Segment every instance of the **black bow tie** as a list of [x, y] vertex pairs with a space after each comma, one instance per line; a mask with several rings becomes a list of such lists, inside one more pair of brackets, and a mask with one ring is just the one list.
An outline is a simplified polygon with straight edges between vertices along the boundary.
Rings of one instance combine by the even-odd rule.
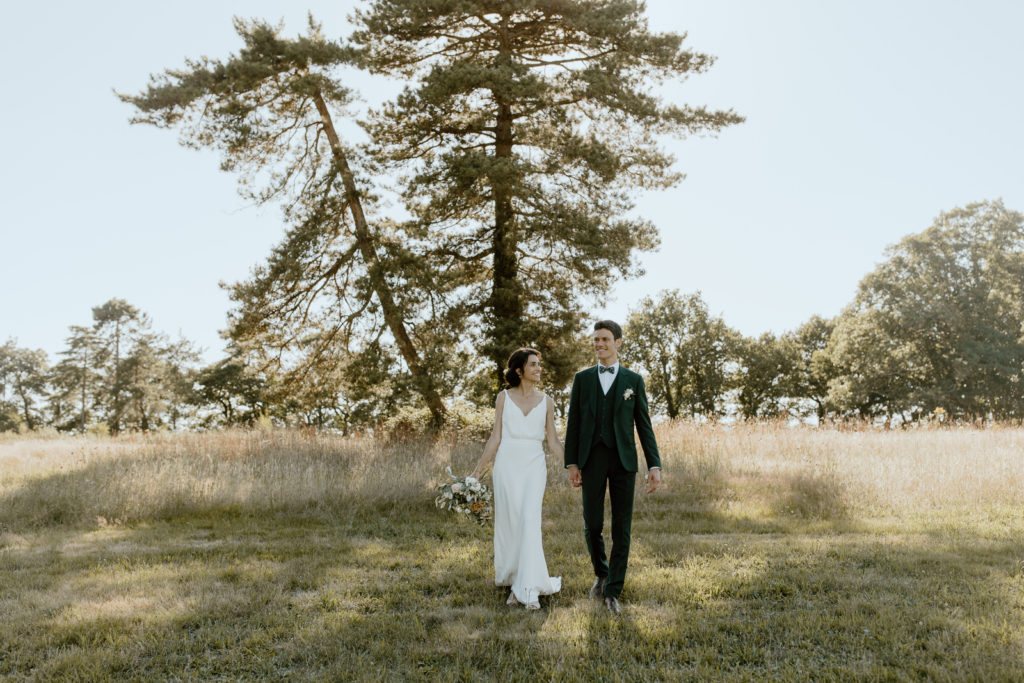
[[606, 372], [614, 374], [615, 370], [615, 366], [606, 367], [602, 365], [603, 366], [599, 366], [599, 373], [604, 373]]

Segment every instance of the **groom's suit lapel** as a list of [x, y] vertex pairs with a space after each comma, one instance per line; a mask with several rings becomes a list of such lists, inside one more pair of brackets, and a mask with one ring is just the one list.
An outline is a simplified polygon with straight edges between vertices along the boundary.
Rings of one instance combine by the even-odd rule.
[[581, 374], [584, 378], [581, 384], [580, 401], [580, 407], [584, 415], [588, 415], [592, 418], [596, 416], [598, 396], [596, 392], [600, 391], [600, 386], [596, 367], [581, 371]]
[[588, 409], [592, 417], [597, 415], [598, 397], [601, 390], [598, 368], [595, 365], [590, 371], [590, 378], [587, 384], [589, 387], [589, 400], [587, 401]]
[[615, 392], [613, 407], [614, 414], [617, 414], [624, 402], [624, 395], [627, 390], [631, 389], [633, 385], [632, 372], [620, 364], [618, 375], [615, 386], [613, 388]]

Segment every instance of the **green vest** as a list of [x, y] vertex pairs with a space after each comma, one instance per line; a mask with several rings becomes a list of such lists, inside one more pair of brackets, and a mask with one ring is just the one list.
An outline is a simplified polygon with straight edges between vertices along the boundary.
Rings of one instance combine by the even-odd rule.
[[599, 441], [615, 451], [616, 447], [613, 412], [614, 402], [614, 394], [618, 381], [618, 371], [614, 380], [606, 394], [602, 392], [602, 388], [600, 384], [600, 378], [598, 378], [597, 395], [597, 413], [595, 417], [595, 432], [593, 442], [597, 443]]

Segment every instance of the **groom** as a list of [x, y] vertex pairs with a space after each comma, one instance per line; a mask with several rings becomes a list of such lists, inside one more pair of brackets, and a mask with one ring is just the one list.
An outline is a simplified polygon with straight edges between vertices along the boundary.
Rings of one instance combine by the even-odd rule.
[[[572, 487], [581, 487], [586, 540], [596, 579], [589, 596], [599, 599], [603, 597], [606, 607], [614, 614], [621, 613], [618, 598], [623, 586], [628, 560], [635, 481], [638, 465], [634, 426], [639, 435], [649, 473], [648, 494], [657, 489], [661, 481], [660, 459], [649, 415], [643, 377], [618, 364], [618, 351], [623, 341], [621, 327], [612, 320], [595, 323], [593, 339], [598, 365], [576, 373], [572, 387], [565, 444], [564, 460]], [[605, 492], [610, 493], [612, 546], [610, 560], [606, 556], [602, 534]]]

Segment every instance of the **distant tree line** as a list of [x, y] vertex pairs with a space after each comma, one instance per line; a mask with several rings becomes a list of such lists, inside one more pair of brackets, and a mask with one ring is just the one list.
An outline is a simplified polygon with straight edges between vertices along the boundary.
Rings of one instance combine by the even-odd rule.
[[122, 299], [114, 299], [92, 309], [93, 326], [71, 326], [59, 360], [51, 366], [44, 351], [19, 348], [14, 340], [8, 340], [0, 349], [0, 431], [37, 428], [45, 425], [64, 431], [98, 431], [115, 434], [125, 430], [148, 430], [160, 427], [178, 428], [189, 424], [187, 417], [191, 414], [192, 366], [198, 357], [193, 345], [184, 339], [172, 341], [166, 335], [153, 331], [148, 316]]
[[114, 299], [92, 309], [93, 325], [72, 325], [56, 363], [51, 364], [44, 350], [21, 348], [13, 338], [0, 346], [0, 431], [29, 431], [48, 426], [59, 431], [109, 434], [160, 429], [187, 429], [253, 425], [260, 421], [341, 429], [377, 425], [416, 399], [393, 360], [372, 343], [359, 356], [324, 357], [303, 376], [302, 381], [289, 381], [259, 368], [259, 362], [230, 344], [223, 360], [200, 367], [198, 349], [186, 339], [171, 340], [167, 335], [152, 330], [149, 316], [122, 299]]
[[[821, 422], [857, 419], [888, 425], [922, 422], [981, 423], [1024, 420], [1024, 216], [995, 201], [969, 205], [941, 215], [931, 227], [890, 247], [883, 262], [862, 280], [854, 300], [833, 320], [815, 316], [791, 332], [746, 338], [710, 312], [700, 293], [685, 295], [673, 290], [642, 300], [627, 321], [623, 359], [644, 371], [652, 404], [668, 418], [741, 419], [811, 418]], [[20, 348], [12, 339], [0, 347], [0, 431], [53, 427], [59, 430], [112, 432], [249, 425], [261, 420], [347, 431], [378, 427], [423, 404], [408, 372], [383, 344], [371, 340], [358, 352], [323, 353], [300, 377], [274, 373], [258, 354], [249, 354], [232, 342], [222, 360], [200, 368], [193, 344], [152, 331], [149, 317], [123, 300], [114, 299], [92, 309], [93, 325], [71, 327], [59, 360], [51, 366], [44, 351]], [[493, 402], [487, 358], [463, 357], [467, 368], [477, 368], [451, 380], [451, 391], [442, 397], [449, 406], [458, 397], [484, 410]], [[579, 330], [575, 341], [560, 353], [577, 369], [590, 362], [586, 330]], [[565, 404], [566, 379], [547, 378], [556, 402]]]
[[854, 300], [835, 319], [812, 318], [794, 331], [746, 339], [710, 313], [699, 293], [687, 295], [672, 290], [642, 301], [628, 320], [626, 357], [646, 370], [648, 386], [654, 403], [671, 418], [686, 416], [716, 420], [730, 414], [743, 419], [791, 417], [831, 420], [863, 419], [882, 423], [1023, 421], [1024, 406], [1024, 216], [995, 201], [972, 204], [941, 215], [928, 230], [907, 237], [888, 250], [884, 262], [862, 280]]

